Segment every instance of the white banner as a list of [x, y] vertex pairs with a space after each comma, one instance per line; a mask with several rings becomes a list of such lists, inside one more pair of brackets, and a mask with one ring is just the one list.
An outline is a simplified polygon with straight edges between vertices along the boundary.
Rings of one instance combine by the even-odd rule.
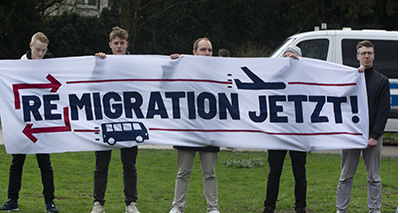
[[302, 151], [359, 148], [366, 148], [368, 129], [368, 117], [367, 100], [364, 77], [356, 69], [318, 60], [303, 58], [296, 60], [285, 58], [272, 59], [268, 58], [228, 58], [193, 56], [185, 55], [176, 60], [171, 60], [168, 56], [142, 55], [116, 56], [108, 55], [105, 60], [92, 56], [37, 60], [0, 60], [1, 120], [7, 153], [45, 153], [115, 149], [143, 144], [179, 145], [186, 146], [213, 146], [245, 148], [298, 150]]

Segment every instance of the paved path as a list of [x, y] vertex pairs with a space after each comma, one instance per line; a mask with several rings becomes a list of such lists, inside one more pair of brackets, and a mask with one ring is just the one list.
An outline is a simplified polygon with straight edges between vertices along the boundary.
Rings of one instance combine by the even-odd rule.
[[[397, 158], [398, 156], [398, 146], [383, 146], [382, 156], [385, 157], [392, 157]], [[172, 149], [172, 146], [166, 145], [141, 145], [140, 148], [147, 149]], [[327, 150], [325, 151], [312, 151], [312, 153], [326, 153], [337, 154], [341, 154], [341, 150]], [[249, 149], [239, 148], [238, 149], [234, 151], [267, 151], [265, 150], [253, 149]], [[3, 138], [3, 134], [1, 128], [0, 131], [0, 145], [3, 145], [4, 143]], [[221, 150], [224, 150], [233, 151], [223, 147], [222, 146]]]

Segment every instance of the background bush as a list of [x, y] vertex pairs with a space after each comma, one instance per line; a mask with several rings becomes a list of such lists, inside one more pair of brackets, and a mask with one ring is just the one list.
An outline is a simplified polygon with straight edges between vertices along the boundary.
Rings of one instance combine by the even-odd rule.
[[49, 38], [51, 42], [49, 46], [51, 52], [56, 56], [70, 56], [91, 55], [99, 51], [109, 52], [108, 35], [112, 27], [118, 25], [129, 31], [129, 51], [136, 54], [159, 54], [168, 55], [172, 53], [178, 53], [191, 54], [192, 44], [197, 38], [205, 36], [210, 38], [213, 44], [215, 56], [219, 48], [226, 48], [230, 50], [232, 56], [266, 56], [286, 38], [293, 34], [312, 30], [323, 22], [328, 24], [328, 29], [340, 29], [344, 27], [350, 27], [354, 29], [373, 29], [398, 30], [398, 5], [396, 0], [377, 1], [379, 0], [363, 1], [356, 0], [338, 1], [323, 0], [281, 1], [233, 0], [229, 1], [221, 0], [183, 0], [179, 1], [169, 0], [109, 0], [110, 8], [104, 9], [99, 17], [84, 17], [77, 14], [67, 12], [60, 16], [47, 16], [45, 12], [46, 5], [57, 5], [63, 3], [67, 0], [1, 0], [0, 8], [0, 59], [19, 59], [28, 49], [31, 36], [38, 31], [44, 32]]

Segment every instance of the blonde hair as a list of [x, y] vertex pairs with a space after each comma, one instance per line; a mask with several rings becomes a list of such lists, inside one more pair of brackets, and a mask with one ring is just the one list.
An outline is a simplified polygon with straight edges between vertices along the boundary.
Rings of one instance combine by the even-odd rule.
[[125, 40], [128, 40], [129, 35], [127, 31], [117, 26], [116, 26], [114, 27], [113, 27], [111, 32], [109, 36], [111, 42], [115, 37], [118, 37]]
[[38, 32], [34, 34], [31, 39], [31, 43], [32, 45], [36, 43], [37, 39], [38, 40], [43, 43], [49, 44], [50, 42], [46, 35], [45, 34], [41, 32]]

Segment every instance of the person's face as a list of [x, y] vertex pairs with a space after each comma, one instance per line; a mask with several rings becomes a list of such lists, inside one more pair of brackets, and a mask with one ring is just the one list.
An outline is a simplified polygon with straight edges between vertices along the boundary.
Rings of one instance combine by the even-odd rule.
[[206, 40], [202, 40], [198, 43], [198, 47], [197, 50], [193, 50], [193, 55], [210, 56], [212, 56], [212, 46], [210, 41]]
[[113, 40], [109, 42], [109, 45], [111, 49], [113, 54], [116, 55], [124, 55], [126, 54], [126, 50], [128, 46], [128, 41], [126, 39], [122, 39], [117, 36]]
[[30, 47], [32, 55], [31, 54], [32, 59], [43, 59], [44, 56], [47, 50], [48, 43], [44, 43], [38, 40], [37, 40], [33, 43], [35, 44], [30, 43]]
[[284, 57], [289, 57], [294, 59], [298, 59], [298, 57], [295, 53], [288, 51], [286, 51], [283, 56]]
[[362, 65], [366, 68], [368, 68], [372, 67], [375, 55], [374, 52], [374, 48], [372, 47], [366, 47], [362, 46], [364, 47], [359, 48], [357, 52], [357, 58], [360, 62], [360, 65]]

